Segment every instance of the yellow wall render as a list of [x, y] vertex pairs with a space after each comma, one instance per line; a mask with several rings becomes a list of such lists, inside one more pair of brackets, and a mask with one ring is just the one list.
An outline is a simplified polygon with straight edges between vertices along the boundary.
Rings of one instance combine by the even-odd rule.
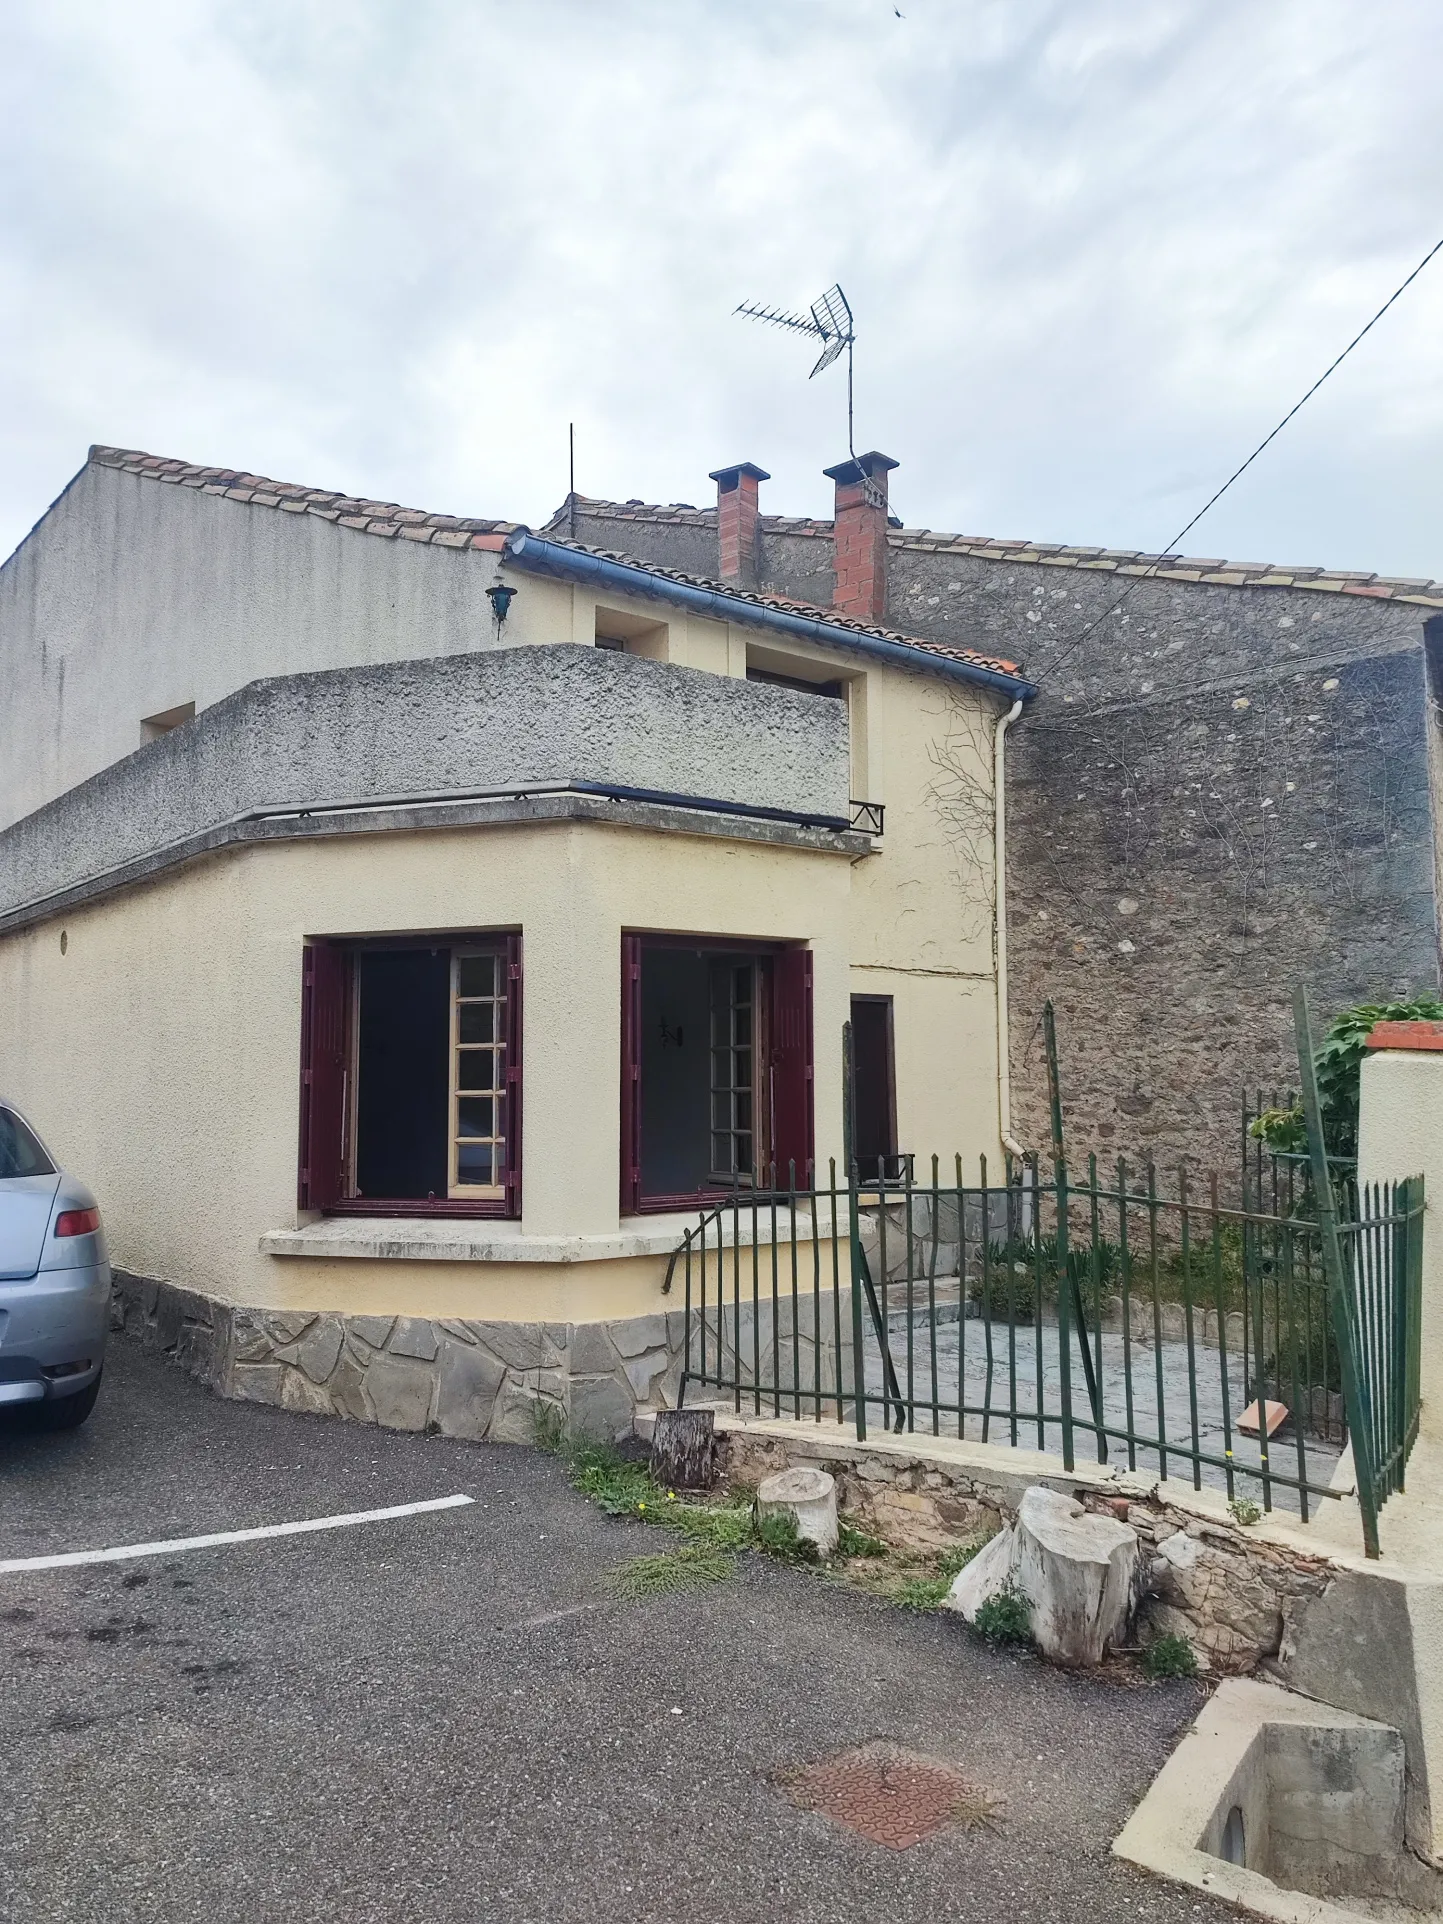
[[841, 1027], [847, 1012], [848, 863], [836, 855], [587, 824], [530, 825], [334, 838], [249, 849], [185, 868], [66, 917], [67, 952], [61, 956], [59, 920], [0, 941], [0, 1004], [11, 1016], [0, 1039], [0, 1087], [27, 1111], [64, 1161], [96, 1187], [119, 1266], [245, 1303], [274, 1301], [282, 1259], [259, 1254], [260, 1236], [295, 1222], [302, 938], [522, 927], [524, 944], [523, 1234], [567, 1235], [615, 1231], [619, 1215], [620, 942], [622, 928], [809, 943], [814, 950], [818, 1154], [841, 1155]]

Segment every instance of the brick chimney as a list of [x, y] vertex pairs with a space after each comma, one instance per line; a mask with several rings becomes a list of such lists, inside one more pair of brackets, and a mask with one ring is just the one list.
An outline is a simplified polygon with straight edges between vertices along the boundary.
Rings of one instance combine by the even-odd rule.
[[758, 569], [759, 484], [770, 478], [768, 473], [749, 461], [712, 472], [710, 476], [717, 484], [718, 554], [718, 577], [721, 581], [749, 587], [756, 585]]
[[886, 611], [886, 536], [888, 517], [888, 472], [900, 464], [875, 450], [823, 471], [835, 484], [835, 583], [832, 606], [839, 611], [873, 623], [883, 621]]

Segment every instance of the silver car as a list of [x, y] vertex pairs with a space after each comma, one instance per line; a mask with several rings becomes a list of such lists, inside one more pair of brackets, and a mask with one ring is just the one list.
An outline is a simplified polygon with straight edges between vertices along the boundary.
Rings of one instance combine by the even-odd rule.
[[43, 1428], [74, 1428], [88, 1417], [98, 1396], [109, 1320], [111, 1273], [98, 1209], [90, 1190], [56, 1165], [31, 1127], [13, 1106], [0, 1099], [0, 1411], [22, 1405]]

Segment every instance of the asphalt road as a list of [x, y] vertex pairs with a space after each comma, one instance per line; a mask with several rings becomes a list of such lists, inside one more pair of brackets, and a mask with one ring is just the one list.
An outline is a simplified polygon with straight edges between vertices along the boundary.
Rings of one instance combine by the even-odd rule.
[[[607, 1568], [658, 1544], [656, 1531], [605, 1517], [574, 1495], [554, 1459], [529, 1451], [402, 1435], [220, 1401], [175, 1370], [116, 1344], [96, 1416], [70, 1437], [0, 1432], [0, 1557], [27, 1556], [227, 1530], [467, 1492], [474, 1505], [357, 1528], [65, 1570], [0, 1574], [0, 1909], [8, 1924], [205, 1920], [571, 1924], [571, 1920], [935, 1924], [940, 1920], [1221, 1920], [1234, 1914], [1112, 1861], [1107, 1846], [1197, 1707], [1196, 1686], [1086, 1682], [977, 1646], [957, 1621], [907, 1615], [755, 1557], [721, 1587], [638, 1605], [608, 1598]], [[773, 1774], [877, 1737], [950, 1761], [1005, 1800], [996, 1830], [950, 1831], [900, 1853], [869, 1843], [786, 1801]]]

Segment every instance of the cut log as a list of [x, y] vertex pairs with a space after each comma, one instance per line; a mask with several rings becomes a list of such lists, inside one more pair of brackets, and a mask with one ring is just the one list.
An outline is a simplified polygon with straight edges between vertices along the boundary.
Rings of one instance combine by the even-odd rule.
[[1025, 1491], [1016, 1522], [1012, 1579], [1031, 1605], [1033, 1635], [1042, 1653], [1060, 1664], [1083, 1667], [1097, 1664], [1107, 1650], [1124, 1642], [1138, 1589], [1138, 1537], [1132, 1527], [1113, 1518], [1089, 1513], [1075, 1500], [1038, 1486]]
[[714, 1412], [710, 1409], [658, 1411], [655, 1416], [649, 1470], [654, 1481], [666, 1489], [710, 1490], [716, 1482], [716, 1442], [714, 1430]]
[[994, 1536], [958, 1574], [945, 1600], [945, 1607], [959, 1612], [969, 1624], [974, 1622], [979, 1608], [986, 1601], [1006, 1589], [1011, 1581], [1015, 1533], [1010, 1525]]
[[829, 1473], [809, 1468], [794, 1468], [766, 1477], [759, 1486], [756, 1505], [758, 1517], [779, 1514], [788, 1515], [794, 1520], [799, 1537], [815, 1546], [820, 1556], [829, 1557], [835, 1552], [839, 1539], [835, 1480]]

